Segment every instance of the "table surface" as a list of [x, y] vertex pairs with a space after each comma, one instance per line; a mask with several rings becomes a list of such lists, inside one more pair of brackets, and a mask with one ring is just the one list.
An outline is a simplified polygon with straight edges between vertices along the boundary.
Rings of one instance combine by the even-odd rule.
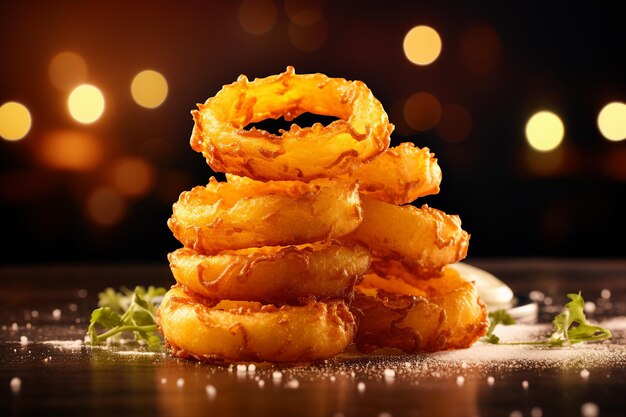
[[[528, 294], [533, 290], [541, 291], [548, 301], [540, 304], [539, 322], [547, 323], [564, 303], [566, 293], [580, 291], [596, 310], [590, 317], [599, 320], [611, 319], [614, 336], [610, 343], [581, 345], [562, 348], [515, 347], [478, 344], [467, 350], [425, 355], [381, 354], [370, 356], [348, 353], [322, 363], [289, 366], [257, 365], [255, 369], [200, 364], [172, 358], [165, 352], [151, 352], [128, 346], [93, 348], [73, 341], [83, 339], [90, 313], [96, 305], [98, 292], [108, 286], [169, 285], [173, 280], [166, 265], [124, 265], [25, 267], [0, 267], [0, 416], [58, 415], [245, 416], [463, 416], [623, 416], [626, 412], [626, 276], [626, 261], [576, 260], [521, 260], [474, 260], [469, 262], [489, 271], [508, 283], [517, 294]], [[546, 326], [519, 326], [513, 328], [542, 332]], [[10, 389], [13, 377], [21, 381], [20, 389]], [[396, 377], [385, 378], [390, 369]]]

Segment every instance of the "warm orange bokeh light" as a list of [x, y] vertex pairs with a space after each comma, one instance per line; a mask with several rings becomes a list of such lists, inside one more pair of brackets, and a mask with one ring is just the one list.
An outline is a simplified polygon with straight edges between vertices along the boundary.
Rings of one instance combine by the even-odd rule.
[[154, 182], [154, 170], [151, 165], [141, 158], [133, 157], [125, 157], [115, 162], [111, 170], [112, 177], [112, 182], [115, 187], [122, 195], [135, 197], [143, 195], [150, 191]]
[[288, 37], [293, 46], [300, 50], [307, 52], [319, 49], [326, 41], [328, 33], [328, 26], [326, 21], [323, 17], [313, 23], [308, 25], [302, 25], [292, 22], [289, 23], [288, 30]]
[[407, 99], [404, 108], [404, 116], [407, 123], [410, 127], [418, 131], [423, 131], [428, 130], [436, 126], [441, 117], [441, 106], [437, 98], [431, 94], [424, 92], [418, 92]]
[[95, 122], [102, 116], [105, 106], [105, 101], [102, 92], [95, 86], [87, 84], [83, 84], [73, 89], [68, 98], [68, 109], [72, 118], [81, 123], [88, 124]]
[[316, 22], [321, 18], [324, 4], [323, 0], [285, 0], [284, 7], [287, 15], [291, 21], [299, 25], [310, 25]]
[[122, 197], [118, 192], [111, 188], [106, 187], [102, 187], [93, 191], [88, 197], [86, 207], [88, 216], [96, 223], [105, 226], [109, 226], [119, 222], [126, 215], [126, 204]]
[[51, 61], [49, 67], [49, 74], [50, 80], [55, 87], [63, 91], [68, 91], [80, 84], [86, 81], [88, 73], [87, 65], [84, 59], [79, 54], [68, 51], [57, 54]]
[[472, 120], [471, 115], [465, 107], [457, 104], [452, 104], [444, 107], [442, 111], [442, 116], [436, 128], [437, 132], [441, 138], [449, 142], [460, 142], [467, 138], [472, 128]]
[[41, 139], [41, 141], [36, 150], [39, 158], [43, 164], [50, 168], [63, 170], [76, 171], [88, 171], [93, 169], [101, 162], [103, 155], [103, 148], [101, 143], [93, 136], [84, 132], [69, 130], [60, 130], [47, 133]]
[[131, 94], [136, 103], [145, 108], [152, 109], [161, 105], [166, 99], [168, 92], [168, 86], [167, 81], [163, 75], [156, 71], [152, 70], [144, 70], [137, 74], [132, 80], [130, 90], [131, 90]]
[[0, 137], [9, 141], [17, 141], [22, 139], [27, 135], [30, 130], [32, 122], [31, 115], [27, 107], [20, 103], [16, 102], [8, 102], [0, 106]]
[[494, 71], [500, 63], [502, 58], [502, 43], [498, 35], [493, 28], [484, 24], [475, 24], [464, 30], [460, 40], [460, 58], [462, 65], [472, 72], [479, 74], [485, 74]]
[[242, 28], [247, 32], [251, 34], [258, 35], [264, 34], [270, 31], [274, 26], [277, 20], [277, 14], [275, 6], [273, 2], [269, 0], [244, 0], [241, 4], [239, 10], [239, 22]]
[[405, 36], [403, 43], [404, 52], [408, 60], [414, 64], [423, 66], [428, 65], [435, 61], [440, 54], [442, 47], [441, 39], [436, 30], [428, 26], [415, 26]]

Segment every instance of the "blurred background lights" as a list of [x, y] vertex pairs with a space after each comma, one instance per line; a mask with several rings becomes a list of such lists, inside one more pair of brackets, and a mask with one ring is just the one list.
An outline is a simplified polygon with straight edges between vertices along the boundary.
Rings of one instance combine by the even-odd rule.
[[131, 94], [136, 103], [143, 107], [151, 109], [160, 106], [166, 98], [168, 93], [168, 85], [164, 76], [158, 72], [153, 70], [144, 70], [137, 74], [132, 81], [131, 86]]
[[549, 111], [541, 111], [534, 114], [527, 122], [525, 132], [528, 143], [536, 150], [544, 152], [550, 151], [558, 147], [562, 141], [564, 136], [564, 126], [559, 116]]
[[56, 130], [43, 135], [36, 149], [39, 158], [43, 164], [50, 168], [64, 170], [81, 172], [94, 169], [100, 162], [103, 156], [103, 151], [101, 143], [93, 136], [87, 133], [73, 130]]
[[68, 51], [57, 54], [51, 61], [49, 67], [49, 74], [50, 80], [55, 87], [63, 91], [69, 91], [74, 87], [86, 81], [88, 73], [87, 65], [84, 59], [77, 53]]
[[112, 181], [115, 187], [122, 195], [135, 197], [143, 195], [150, 191], [153, 184], [154, 174], [154, 169], [145, 160], [135, 157], [124, 157], [116, 162], [112, 169]]
[[441, 118], [436, 127], [436, 131], [441, 138], [449, 142], [460, 142], [468, 137], [472, 127], [472, 120], [471, 115], [465, 107], [457, 104], [452, 104], [444, 107], [442, 111]]
[[276, 7], [271, 0], [244, 0], [239, 7], [239, 22], [243, 30], [251, 34], [258, 35], [264, 34], [270, 31], [276, 23], [277, 17]]
[[284, 5], [287, 16], [293, 22], [300, 25], [310, 25], [316, 22], [321, 18], [324, 4], [323, 0], [285, 0]]
[[621, 102], [612, 102], [603, 107], [598, 116], [597, 121], [598, 127], [603, 136], [607, 139], [613, 141], [620, 141], [626, 139], [626, 104]]
[[88, 197], [86, 207], [88, 215], [95, 223], [106, 226], [112, 225], [120, 221], [126, 213], [126, 204], [121, 195], [113, 189], [108, 187], [102, 187], [93, 191]]
[[502, 43], [498, 35], [493, 28], [484, 24], [474, 24], [465, 29], [461, 35], [460, 44], [460, 59], [463, 66], [472, 72], [479, 74], [485, 74], [494, 71], [500, 63], [502, 56]]
[[104, 97], [101, 91], [95, 86], [87, 84], [83, 84], [73, 89], [68, 98], [68, 108], [71, 116], [78, 122], [86, 124], [92, 123], [99, 119], [103, 113], [105, 105]]
[[0, 136], [4, 139], [10, 141], [16, 141], [25, 137], [30, 130], [32, 121], [30, 112], [23, 104], [16, 102], [8, 102], [0, 106]]
[[289, 23], [288, 30], [288, 37], [293, 46], [302, 51], [309, 52], [319, 49], [325, 42], [328, 34], [328, 26], [325, 19], [323, 17], [311, 24], [306, 25], [302, 25], [292, 22]]
[[425, 131], [434, 127], [439, 122], [441, 115], [441, 106], [437, 98], [431, 94], [424, 92], [418, 92], [407, 99], [404, 105], [404, 116], [407, 124], [412, 128], [418, 131]]
[[439, 34], [432, 28], [428, 26], [416, 26], [409, 31], [404, 38], [403, 47], [406, 57], [413, 63], [417, 65], [427, 65], [436, 60], [440, 53], [442, 48], [442, 43]]

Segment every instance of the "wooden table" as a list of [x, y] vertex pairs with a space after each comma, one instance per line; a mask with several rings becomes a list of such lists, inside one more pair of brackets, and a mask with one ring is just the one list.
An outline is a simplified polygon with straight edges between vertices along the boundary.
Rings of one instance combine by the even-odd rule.
[[[594, 416], [626, 416], [626, 331], [617, 319], [611, 344], [599, 346], [528, 352], [518, 358], [508, 350], [481, 350], [480, 346], [443, 355], [385, 355], [366, 356], [350, 353], [324, 363], [293, 366], [256, 365], [256, 369], [207, 365], [173, 359], [163, 352], [138, 352], [134, 347], [90, 348], [72, 340], [82, 340], [99, 291], [108, 286], [169, 285], [172, 279], [166, 265], [122, 266], [102, 266], [0, 267], [0, 416], [80, 415], [221, 416], [439, 416]], [[581, 290], [586, 299], [597, 303], [595, 318], [626, 316], [626, 261], [472, 260], [472, 264], [488, 270], [505, 281], [520, 295], [538, 289], [552, 302], [541, 306], [539, 320], [546, 322], [555, 314], [555, 305], [564, 305], [566, 293]], [[494, 352], [494, 358], [485, 358], [484, 352]], [[541, 360], [543, 354], [548, 358], [557, 356], [558, 360]]]

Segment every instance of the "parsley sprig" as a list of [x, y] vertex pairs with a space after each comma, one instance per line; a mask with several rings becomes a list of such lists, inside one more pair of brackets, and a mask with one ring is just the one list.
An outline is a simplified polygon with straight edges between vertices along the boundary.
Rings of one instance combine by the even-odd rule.
[[[132, 333], [134, 340], [144, 342], [151, 347], [159, 346], [161, 342], [156, 324], [155, 316], [156, 312], [155, 302], [166, 293], [166, 288], [149, 286], [147, 289], [138, 285], [133, 292], [125, 287], [119, 293], [110, 288], [99, 294], [99, 308], [92, 312], [88, 333], [91, 345], [103, 344], [108, 339], [120, 339], [123, 333]], [[100, 328], [105, 329], [104, 333], [97, 333]]]
[[584, 342], [590, 342], [607, 340], [611, 338], [612, 334], [609, 329], [599, 326], [591, 324], [587, 319], [584, 313], [584, 300], [580, 292], [577, 294], [572, 293], [567, 295], [570, 300], [564, 307], [563, 311], [552, 320], [553, 330], [548, 339], [544, 341], [530, 342], [514, 342], [500, 343], [499, 337], [492, 333], [498, 324], [508, 325], [514, 324], [515, 320], [504, 310], [498, 310], [489, 313], [490, 325], [486, 334], [480, 341], [494, 344], [515, 345], [539, 345], [555, 347], [569, 345]]

